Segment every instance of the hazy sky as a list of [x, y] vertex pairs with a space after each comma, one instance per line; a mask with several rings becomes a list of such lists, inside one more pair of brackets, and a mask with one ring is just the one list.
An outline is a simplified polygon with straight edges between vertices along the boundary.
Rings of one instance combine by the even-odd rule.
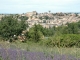
[[52, 12], [80, 12], [80, 0], [0, 0], [0, 13], [24, 13], [33, 11], [42, 12], [48, 12], [50, 10]]

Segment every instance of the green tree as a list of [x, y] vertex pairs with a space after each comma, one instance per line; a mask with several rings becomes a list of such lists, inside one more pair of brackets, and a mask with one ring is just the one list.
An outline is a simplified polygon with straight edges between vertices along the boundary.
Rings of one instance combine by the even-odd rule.
[[49, 16], [44, 16], [44, 19], [48, 20], [49, 18], [50, 20]]
[[22, 20], [28, 20], [28, 17], [24, 16], [18, 17]]
[[77, 34], [79, 29], [77, 23], [72, 23], [68, 24], [68, 29], [69, 33], [73, 34]]
[[0, 22], [0, 36], [7, 40], [8, 40], [14, 37], [14, 35], [18, 36], [19, 35], [23, 32], [22, 31], [26, 29], [26, 23], [25, 25], [24, 21], [19, 21], [11, 16], [5, 16], [7, 17], [3, 17]]
[[28, 36], [29, 39], [35, 42], [39, 42], [43, 37], [43, 35], [39, 28], [39, 27], [40, 26], [35, 24], [34, 27], [30, 28], [30, 29], [27, 36]]

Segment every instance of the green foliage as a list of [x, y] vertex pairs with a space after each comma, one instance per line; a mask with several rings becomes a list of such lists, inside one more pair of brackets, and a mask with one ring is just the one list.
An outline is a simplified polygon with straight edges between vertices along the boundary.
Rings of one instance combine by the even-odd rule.
[[[63, 25], [58, 27], [49, 28], [48, 30], [47, 28], [44, 28], [43, 32], [44, 36], [48, 36], [49, 38], [48, 40], [44, 40], [43, 42], [44, 42], [44, 45], [46, 45], [46, 46], [53, 46], [54, 47], [54, 46], [57, 46], [57, 47], [80, 47], [80, 34], [79, 33], [80, 33], [80, 22], [77, 22], [77, 23], [68, 23], [66, 26], [64, 26]], [[54, 35], [52, 36], [52, 35]], [[44, 41], [45, 41], [45, 42]]]
[[42, 19], [40, 20], [45, 19], [47, 20], [51, 18], [48, 16], [42, 16], [44, 17], [39, 17], [39, 19]]
[[[80, 33], [79, 35], [80, 31], [80, 22], [76, 22], [78, 23], [67, 23], [66, 26], [62, 26], [64, 25], [58, 27], [46, 28], [44, 28], [40, 25], [36, 25], [36, 24], [31, 28], [29, 30], [25, 35], [26, 35], [27, 39], [32, 41], [35, 42], [40, 42], [41, 45], [45, 45], [51, 47], [56, 47], [54, 46], [61, 47], [80, 47]], [[20, 21], [17, 20], [17, 18], [15, 18], [12, 16], [7, 16], [9, 17], [5, 17], [1, 19], [0, 24], [0, 38], [2, 38], [2, 37], [7, 40], [13, 38], [15, 34], [17, 36], [21, 34], [24, 29], [25, 31], [27, 26], [28, 28], [28, 25], [26, 25], [25, 20], [26, 19], [23, 19]], [[49, 37], [47, 39], [44, 37]], [[47, 20], [47, 17], [46, 18]]]
[[64, 35], [60, 34], [55, 34], [55, 35], [51, 37], [47, 40], [45, 40], [44, 44], [48, 46], [55, 47], [55, 46], [60, 47], [80, 47], [80, 34], [76, 35], [78, 34], [62, 34]]
[[35, 42], [39, 42], [43, 37], [43, 35], [40, 29], [39, 28], [40, 25], [36, 25], [35, 23], [34, 28], [33, 26], [27, 34], [28, 39], [34, 41]]
[[71, 23], [69, 24], [68, 25], [68, 29], [69, 33], [73, 34], [71, 33], [75, 34], [78, 33], [78, 24], [76, 23]]
[[26, 25], [24, 21], [17, 22], [19, 21], [11, 16], [7, 16], [7, 17], [2, 18], [0, 22], [0, 36], [2, 36], [5, 40], [5, 38], [8, 39], [13, 38], [14, 35], [18, 35], [22, 33], [22, 31], [26, 29]]
[[28, 17], [24, 16], [18, 17], [22, 20], [28, 20]]
[[76, 23], [68, 23], [67, 26], [60, 26], [56, 28], [57, 30], [58, 31], [59, 31], [63, 34], [79, 34], [80, 32], [80, 23], [78, 22]]
[[44, 19], [48, 20], [49, 18], [49, 16], [44, 16]]
[[56, 32], [55, 27], [51, 28], [43, 28], [42, 26], [41, 31], [42, 32], [44, 36], [49, 36], [47, 37], [54, 35], [55, 32], [55, 30]]

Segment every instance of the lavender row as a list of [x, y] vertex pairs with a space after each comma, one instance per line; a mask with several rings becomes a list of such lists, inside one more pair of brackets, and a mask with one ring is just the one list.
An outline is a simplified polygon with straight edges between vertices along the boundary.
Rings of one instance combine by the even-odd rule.
[[10, 49], [12, 48], [8, 49], [0, 48], [0, 60], [80, 60], [80, 58], [75, 58], [75, 57], [70, 55], [66, 55], [54, 54], [51, 55], [42, 53], [43, 52], [34, 52], [22, 50], [16, 49]]

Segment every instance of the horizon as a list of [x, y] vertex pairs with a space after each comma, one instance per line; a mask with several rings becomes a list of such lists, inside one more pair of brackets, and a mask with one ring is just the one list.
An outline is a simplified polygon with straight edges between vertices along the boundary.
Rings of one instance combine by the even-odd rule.
[[14, 14], [18, 13], [19, 14], [28, 12], [37, 11], [39, 13], [48, 12], [50, 9], [51, 13], [62, 12], [80, 12], [79, 9], [80, 11], [79, 5], [80, 7], [80, 0], [75, 1], [77, 0], [64, 0], [66, 1], [62, 0], [0, 0], [0, 14]]
[[[24, 13], [0, 13], [1, 14], [23, 14], [28, 13], [26, 12]], [[60, 12], [63, 13], [76, 13], [80, 14], [80, 12]], [[35, 11], [38, 13], [46, 13], [44, 12], [39, 12]], [[61, 13], [59, 12], [50, 12], [53, 13]], [[34, 11], [30, 11], [28, 12], [33, 12]], [[47, 10], [47, 12], [48, 12], [48, 11]]]

